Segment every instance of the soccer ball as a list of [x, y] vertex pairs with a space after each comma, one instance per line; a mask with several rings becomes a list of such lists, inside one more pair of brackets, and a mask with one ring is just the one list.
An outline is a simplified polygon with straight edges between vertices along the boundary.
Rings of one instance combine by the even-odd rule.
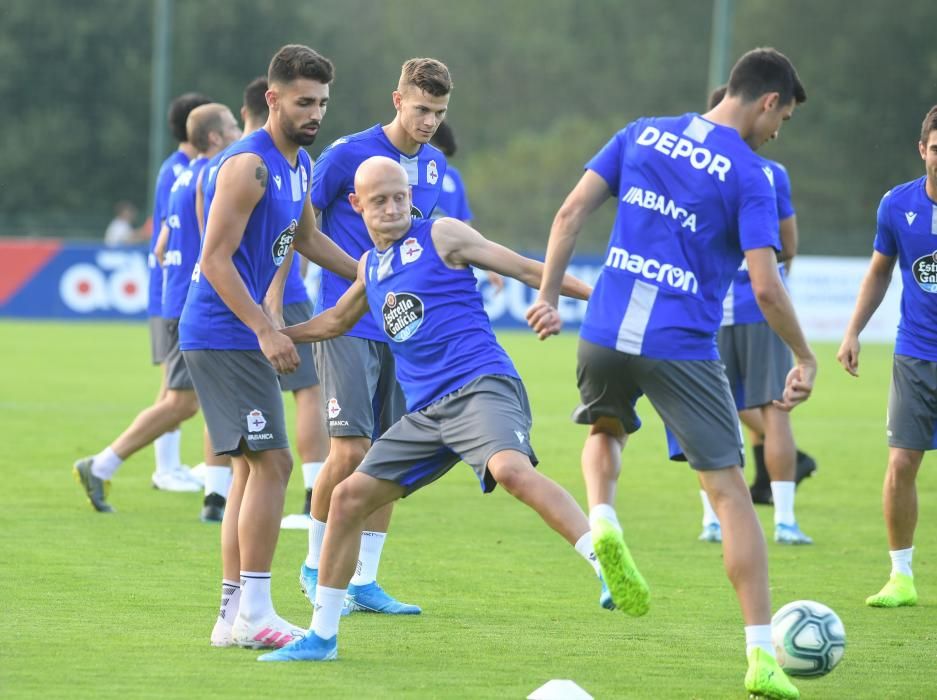
[[772, 638], [778, 662], [788, 675], [820, 677], [830, 672], [843, 657], [845, 646], [845, 634], [842, 622], [835, 612], [823, 604], [807, 599], [789, 603], [780, 608], [772, 619]]

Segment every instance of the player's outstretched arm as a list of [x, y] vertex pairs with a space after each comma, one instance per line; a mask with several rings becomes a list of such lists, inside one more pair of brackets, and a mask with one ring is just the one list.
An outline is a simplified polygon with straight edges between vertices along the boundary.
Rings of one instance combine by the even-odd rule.
[[364, 282], [367, 254], [364, 254], [358, 265], [358, 273], [354, 282], [338, 300], [336, 305], [326, 310], [307, 321], [284, 329], [283, 333], [297, 343], [316, 342], [339, 336], [351, 329], [369, 309]]
[[796, 218], [796, 215], [792, 215], [779, 222], [779, 232], [781, 244], [781, 250], [777, 257], [779, 262], [784, 262], [787, 266], [788, 274], [790, 270], [790, 263], [797, 253], [799, 242], [799, 235]]
[[315, 210], [307, 197], [293, 244], [296, 250], [309, 260], [326, 269], [350, 280], [355, 280], [358, 262], [346, 253], [329, 238], [319, 230]]
[[[541, 285], [544, 267], [543, 263], [523, 256], [504, 246], [487, 239], [474, 229], [457, 219], [443, 218], [434, 223], [432, 233], [434, 246], [442, 259], [451, 267], [465, 267], [470, 265], [514, 278], [537, 290]], [[563, 295], [578, 299], [587, 300], [591, 293], [591, 287], [575, 277], [563, 275], [560, 291]]]
[[848, 373], [858, 377], [858, 370], [860, 347], [859, 336], [876, 310], [880, 306], [891, 280], [896, 258], [874, 251], [867, 271], [861, 283], [853, 313], [845, 331], [844, 338], [837, 354], [837, 359]]
[[589, 215], [611, 196], [608, 184], [602, 177], [592, 170], [587, 170], [570, 193], [556, 214], [550, 231], [540, 293], [535, 302], [526, 312], [528, 324], [541, 340], [558, 333], [563, 325], [556, 307], [563, 277], [572, 256], [578, 236]]
[[286, 283], [291, 267], [294, 263], [295, 253], [292, 246], [286, 254], [271, 283], [263, 300], [262, 307], [276, 329], [282, 329], [285, 325], [283, 317], [283, 302]]
[[769, 325], [791, 349], [795, 358], [795, 366], [788, 375], [782, 400], [773, 402], [776, 407], [788, 411], [809, 398], [814, 383], [817, 370], [816, 359], [803, 334], [792, 303], [778, 273], [776, 252], [773, 248], [764, 247], [745, 251], [745, 255], [756, 300]]
[[275, 328], [259, 304], [254, 302], [234, 264], [232, 258], [242, 239], [249, 217], [266, 190], [268, 171], [262, 159], [255, 154], [243, 153], [228, 159], [218, 172], [215, 198], [209, 212], [202, 249], [200, 269], [224, 302], [257, 336], [262, 351], [277, 372], [281, 374], [292, 372], [299, 365], [299, 357], [292, 342]]

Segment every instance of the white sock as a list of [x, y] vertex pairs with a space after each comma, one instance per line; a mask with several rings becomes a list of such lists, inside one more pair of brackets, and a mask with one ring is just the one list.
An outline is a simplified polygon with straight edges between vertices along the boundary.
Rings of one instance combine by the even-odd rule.
[[311, 631], [323, 639], [329, 639], [337, 634], [341, 612], [346, 594], [346, 589], [329, 588], [321, 585], [317, 585], [315, 595], [316, 603], [310, 626]]
[[576, 551], [592, 566], [597, 576], [601, 574], [601, 568], [594, 550], [591, 537], [591, 532], [587, 531], [576, 542], [575, 547]]
[[608, 504], [599, 504], [590, 508], [589, 516], [590, 526], [594, 527], [595, 524], [598, 519], [605, 519], [610, 521], [620, 528], [620, 525], [614, 508]]
[[204, 469], [205, 480], [204, 487], [204, 492], [206, 496], [212, 493], [215, 493], [227, 499], [228, 494], [232, 478], [232, 468], [225, 466], [216, 466], [206, 465]]
[[259, 622], [266, 616], [274, 613], [272, 602], [270, 582], [271, 572], [254, 572], [241, 570], [240, 575], [241, 595], [238, 616], [253, 622]]
[[899, 573], [913, 578], [912, 567], [911, 569], [914, 546], [909, 548], [900, 550], [892, 550], [889, 552], [892, 562], [892, 574]]
[[156, 461], [156, 471], [162, 473], [178, 469], [181, 465], [180, 450], [181, 434], [181, 430], [174, 431], [165, 433], [154, 441], [154, 446]]
[[775, 650], [772, 642], [771, 633], [771, 624], [755, 625], [745, 626], [746, 650], [746, 658], [750, 655], [753, 649], [757, 647], [762, 649], [769, 654], [772, 658], [776, 658]]
[[705, 490], [701, 489], [700, 494], [703, 510], [702, 524], [704, 528], [712, 524], [721, 526], [719, 519], [713, 508]]
[[309, 529], [308, 538], [308, 550], [306, 560], [306, 566], [317, 570], [326, 528], [326, 523], [311, 517], [312, 523]]
[[223, 579], [222, 584], [221, 603], [218, 618], [232, 624], [238, 613], [239, 609], [241, 590], [239, 582]]
[[117, 455], [109, 445], [101, 452], [93, 457], [93, 461], [91, 469], [92, 474], [97, 477], [104, 480], [109, 480], [121, 465], [124, 460]]
[[316, 479], [323, 465], [323, 462], [309, 462], [302, 464], [302, 468], [304, 487], [307, 490], [313, 489], [315, 484]]
[[773, 481], [770, 483], [774, 504], [774, 519], [775, 525], [782, 524], [793, 525], [797, 522], [794, 513], [795, 487], [796, 485], [794, 481]]
[[362, 531], [358, 562], [355, 574], [351, 580], [351, 584], [358, 586], [373, 583], [376, 579], [382, 551], [387, 533], [371, 531]]

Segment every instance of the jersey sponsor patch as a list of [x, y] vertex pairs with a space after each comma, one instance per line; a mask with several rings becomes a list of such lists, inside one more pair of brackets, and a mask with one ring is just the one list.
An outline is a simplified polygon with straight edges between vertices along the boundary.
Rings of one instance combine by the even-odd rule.
[[297, 226], [297, 222], [294, 218], [285, 230], [274, 240], [272, 248], [272, 255], [274, 263], [278, 267], [282, 264], [294, 238]]
[[415, 295], [408, 293], [396, 294], [388, 291], [382, 309], [382, 315], [384, 323], [384, 328], [386, 335], [396, 342], [403, 342], [413, 336], [422, 324], [424, 313], [424, 306], [422, 300]]
[[930, 293], [937, 293], [937, 250], [915, 260], [911, 267], [911, 271], [915, 280], [924, 291]]
[[675, 266], [669, 263], [662, 263], [652, 258], [646, 258], [638, 254], [630, 254], [627, 250], [617, 247], [611, 246], [604, 266], [630, 272], [650, 280], [665, 284], [670, 287], [695, 294], [699, 291], [699, 284], [693, 272]]
[[251, 433], [258, 433], [265, 427], [267, 423], [266, 419], [261, 411], [257, 409], [255, 409], [248, 413], [246, 418], [248, 430]]
[[697, 217], [695, 213], [691, 213], [665, 196], [648, 189], [632, 186], [622, 198], [623, 202], [653, 211], [656, 211], [663, 216], [668, 216], [674, 220], [679, 222], [682, 228], [689, 228], [692, 232], [696, 232]]

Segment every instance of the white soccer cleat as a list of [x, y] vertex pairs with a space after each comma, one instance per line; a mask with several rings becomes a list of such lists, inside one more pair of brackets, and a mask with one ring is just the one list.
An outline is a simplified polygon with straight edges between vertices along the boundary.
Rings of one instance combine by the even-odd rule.
[[203, 462], [189, 469], [189, 476], [204, 487], [206, 470], [207, 468], [206, 464]]
[[233, 625], [218, 617], [211, 633], [211, 646], [216, 647], [231, 647], [235, 645], [232, 634]]
[[293, 641], [304, 637], [307, 629], [292, 624], [273, 613], [257, 623], [247, 621], [239, 615], [235, 620], [232, 627], [232, 642], [240, 647], [254, 649], [279, 648]]
[[201, 492], [204, 486], [191, 476], [191, 472], [189, 468], [185, 466], [181, 466], [170, 471], [154, 472], [152, 476], [152, 483], [153, 487], [159, 490], [174, 492]]
[[311, 527], [312, 521], [308, 515], [302, 514], [291, 514], [283, 517], [281, 521], [281, 529], [298, 529], [307, 530]]

